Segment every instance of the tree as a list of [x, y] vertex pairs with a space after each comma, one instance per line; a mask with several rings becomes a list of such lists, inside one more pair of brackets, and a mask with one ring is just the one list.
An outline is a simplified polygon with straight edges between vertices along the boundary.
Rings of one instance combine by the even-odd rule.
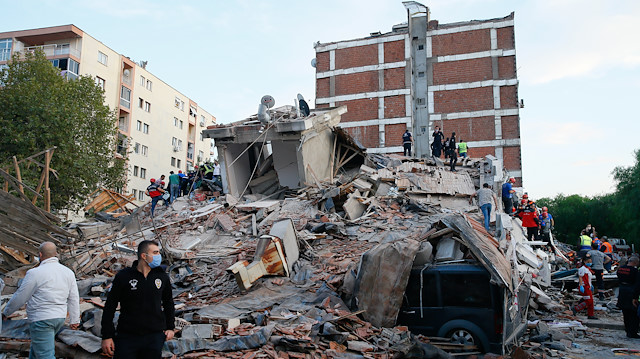
[[[57, 145], [51, 164], [59, 173], [59, 178], [51, 177], [51, 209], [77, 209], [91, 192], [99, 186], [121, 189], [125, 182], [126, 158], [118, 159], [114, 158], [117, 136], [116, 113], [104, 104], [104, 94], [91, 77], [81, 76], [74, 80], [68, 80], [51, 63], [42, 52], [15, 55], [0, 75], [4, 87], [0, 88], [0, 167], [8, 168], [12, 157], [23, 158]], [[41, 169], [23, 169], [23, 182], [35, 188], [39, 179], [37, 174]]]
[[627, 239], [637, 244], [640, 239], [640, 150], [635, 150], [635, 164], [630, 167], [616, 167], [613, 172], [614, 179], [617, 181], [616, 192], [616, 201], [612, 211], [616, 218], [618, 218], [617, 224], [622, 235]]

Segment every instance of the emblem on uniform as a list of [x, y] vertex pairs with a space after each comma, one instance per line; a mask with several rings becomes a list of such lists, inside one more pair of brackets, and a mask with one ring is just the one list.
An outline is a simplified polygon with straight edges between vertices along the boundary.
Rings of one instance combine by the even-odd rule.
[[156, 279], [155, 282], [156, 287], [159, 289], [161, 288], [162, 283], [161, 279]]
[[138, 280], [134, 279], [130, 280], [129, 282], [131, 286], [131, 290], [136, 290], [137, 288], [137, 286]]

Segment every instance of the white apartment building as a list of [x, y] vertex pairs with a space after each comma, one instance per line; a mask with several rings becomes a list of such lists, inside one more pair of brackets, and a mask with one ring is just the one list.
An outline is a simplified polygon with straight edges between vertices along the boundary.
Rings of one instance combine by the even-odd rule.
[[134, 194], [138, 201], [146, 201], [144, 193], [150, 179], [164, 174], [168, 177], [170, 171], [187, 171], [210, 158], [213, 153], [213, 144], [210, 139], [202, 137], [202, 130], [216, 123], [216, 118], [189, 98], [146, 70], [145, 62], [137, 63], [110, 48], [72, 24], [53, 27], [0, 33], [0, 67], [7, 64], [14, 52], [42, 49], [54, 66], [58, 67], [71, 79], [83, 74], [93, 77], [98, 85], [104, 89], [106, 104], [118, 113], [119, 138], [115, 156], [121, 156], [129, 152], [129, 170], [125, 192]]

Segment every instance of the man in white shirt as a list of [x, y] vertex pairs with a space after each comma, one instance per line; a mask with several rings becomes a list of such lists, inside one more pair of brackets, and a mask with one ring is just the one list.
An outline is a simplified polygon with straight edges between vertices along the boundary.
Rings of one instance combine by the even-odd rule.
[[28, 271], [20, 286], [6, 306], [2, 314], [4, 320], [26, 303], [26, 309], [31, 337], [30, 358], [55, 358], [55, 335], [62, 327], [69, 312], [70, 327], [75, 330], [80, 323], [79, 298], [75, 275], [70, 269], [58, 262], [56, 245], [50, 242], [43, 242], [39, 248], [39, 256], [40, 262], [39, 266]]

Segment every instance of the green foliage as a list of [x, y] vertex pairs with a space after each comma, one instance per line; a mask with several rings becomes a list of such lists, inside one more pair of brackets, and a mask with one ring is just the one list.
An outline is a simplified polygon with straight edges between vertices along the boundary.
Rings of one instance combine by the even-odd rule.
[[632, 167], [618, 167], [614, 169], [613, 176], [617, 184], [615, 193], [600, 196], [590, 197], [575, 195], [566, 196], [561, 194], [553, 198], [543, 198], [537, 201], [539, 206], [547, 206], [555, 221], [555, 236], [559, 240], [573, 245], [577, 244], [580, 231], [589, 223], [595, 226], [599, 236], [606, 236], [614, 238], [624, 238], [630, 243], [640, 244], [640, 150], [635, 151], [636, 161]]
[[[114, 159], [117, 137], [116, 114], [104, 104], [104, 94], [91, 77], [81, 76], [75, 80], [68, 80], [61, 76], [59, 69], [53, 67], [42, 52], [26, 53], [22, 60], [16, 54], [0, 76], [4, 85], [0, 90], [0, 165], [4, 168], [10, 167], [12, 155], [20, 159], [57, 145], [50, 167], [58, 171], [59, 177], [50, 179], [52, 209], [78, 208], [90, 193], [98, 187], [119, 188], [125, 184], [125, 159]], [[33, 165], [28, 168], [22, 167], [23, 182], [32, 187], [36, 187], [42, 169]]]

